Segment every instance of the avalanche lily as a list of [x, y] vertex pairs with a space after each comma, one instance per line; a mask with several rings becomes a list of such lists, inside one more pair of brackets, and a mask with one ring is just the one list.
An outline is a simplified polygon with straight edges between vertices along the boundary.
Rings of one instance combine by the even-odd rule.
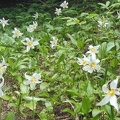
[[117, 12], [118, 18], [119, 20], [120, 18], [120, 12]]
[[97, 64], [101, 61], [98, 59], [96, 59], [96, 56], [88, 56], [90, 57], [88, 61], [88, 64], [83, 67], [83, 70], [89, 72], [90, 73], [94, 73], [92, 72], [96, 70], [99, 71], [100, 70], [100, 66]]
[[33, 28], [36, 29], [38, 25], [39, 24], [35, 21], [33, 21]]
[[53, 36], [52, 39], [52, 41], [50, 41], [51, 45], [50, 45], [52, 49], [56, 46], [57, 46], [57, 44], [58, 38]]
[[86, 53], [91, 53], [89, 54], [94, 55], [99, 52], [98, 50], [100, 46], [101, 45], [94, 46], [90, 45], [88, 49], [90, 50]]
[[56, 8], [55, 10], [55, 14], [59, 16], [62, 12], [61, 9], [62, 8]]
[[106, 20], [102, 21], [98, 21], [98, 27], [108, 27], [106, 26], [110, 23], [106, 22]]
[[26, 51], [27, 52], [31, 49], [32, 49], [36, 48], [34, 47], [40, 44], [38, 43], [40, 42], [33, 40], [32, 36], [31, 38], [25, 38], [25, 40], [26, 42], [23, 41], [22, 43], [27, 46]]
[[60, 6], [63, 8], [68, 8], [68, 2], [64, 1]]
[[33, 32], [34, 30], [34, 26], [33, 25], [29, 25], [27, 28], [28, 33], [29, 32]]
[[79, 65], [83, 65], [84, 66], [88, 64], [89, 58], [84, 55], [83, 54], [84, 58], [80, 59], [82, 58], [78, 58], [78, 63]]
[[39, 73], [34, 73], [32, 76], [28, 75], [25, 73], [25, 77], [27, 80], [28, 81], [24, 81], [25, 86], [26, 85], [30, 85], [30, 89], [33, 90], [35, 89], [36, 84], [43, 82], [41, 80], [41, 74], [40, 73], [38, 74]]
[[102, 90], [105, 94], [105, 96], [102, 100], [102, 101], [97, 104], [97, 106], [102, 106], [108, 103], [109, 101], [111, 105], [114, 106], [117, 111], [118, 111], [118, 109], [117, 96], [115, 95], [120, 95], [120, 93], [117, 88], [118, 82], [118, 77], [110, 83], [110, 89], [107, 88], [107, 84], [105, 84], [102, 86]]
[[36, 19], [34, 20], [38, 19], [39, 15], [37, 12], [32, 16]]
[[2, 76], [0, 79], [2, 79], [2, 82], [0, 84], [0, 97], [2, 97], [4, 93], [3, 94], [2, 87], [4, 84], [4, 78]]
[[0, 78], [1, 78], [3, 74], [6, 70], [7, 67], [5, 61], [3, 57], [1, 58], [3, 59], [2, 62], [0, 64]]
[[15, 28], [14, 29], [12, 33], [13, 33], [13, 38], [18, 38], [24, 34], [22, 33], [21, 33], [19, 29]]
[[6, 25], [10, 25], [8, 23], [8, 20], [6, 20], [3, 18], [4, 19], [0, 19], [0, 24], [2, 24], [3, 29]]

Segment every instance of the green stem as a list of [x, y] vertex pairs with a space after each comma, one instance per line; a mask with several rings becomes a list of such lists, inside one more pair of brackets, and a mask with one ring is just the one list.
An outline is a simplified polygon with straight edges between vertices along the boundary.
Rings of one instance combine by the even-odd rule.
[[32, 114], [33, 120], [35, 120], [35, 115], [34, 102], [34, 90], [33, 92], [32, 100], [33, 108]]
[[19, 96], [18, 107], [18, 114], [20, 117], [20, 111], [21, 99], [21, 93]]
[[114, 120], [114, 109], [112, 105], [111, 108], [111, 120]]

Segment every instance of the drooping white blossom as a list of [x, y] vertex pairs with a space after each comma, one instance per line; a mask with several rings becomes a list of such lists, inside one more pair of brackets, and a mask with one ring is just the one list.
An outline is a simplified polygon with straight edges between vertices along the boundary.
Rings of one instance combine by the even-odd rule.
[[109, 23], [105, 20], [101, 21], [100, 19], [98, 22], [98, 27], [107, 27], [107, 26]]
[[5, 61], [3, 57], [1, 58], [3, 59], [2, 62], [0, 64], [0, 78], [1, 78], [3, 74], [6, 70], [7, 67]]
[[19, 29], [15, 28], [14, 29], [12, 33], [13, 33], [13, 38], [18, 38], [24, 34], [22, 33], [21, 33]]
[[110, 83], [110, 89], [106, 86], [108, 86], [108, 84], [104, 84], [102, 87], [102, 91], [105, 93], [105, 97], [102, 99], [103, 100], [98, 103], [97, 102], [97, 106], [102, 106], [108, 103], [109, 101], [111, 105], [114, 106], [117, 111], [118, 111], [119, 107], [118, 109], [117, 97], [118, 95], [119, 97], [120, 93], [117, 87], [118, 83], [118, 78], [120, 77], [118, 77]]
[[117, 11], [118, 19], [120, 19], [120, 10], [118, 13]]
[[100, 60], [95, 58], [97, 57], [95, 56], [90, 56], [88, 62], [88, 64], [83, 67], [83, 70], [89, 72], [90, 73], [94, 73], [92, 72], [97, 71], [97, 73], [100, 69], [100, 65], [99, 64]]
[[59, 16], [62, 12], [61, 9], [62, 8], [56, 8], [55, 10], [55, 14]]
[[4, 78], [2, 77], [1, 76], [0, 81], [2, 78], [2, 82], [0, 84], [0, 97], [2, 97], [4, 93], [3, 94], [2, 88], [4, 84]]
[[25, 38], [25, 41], [22, 41], [23, 44], [26, 45], [26, 52], [27, 52], [31, 49], [32, 49], [36, 48], [34, 47], [40, 44], [39, 43], [36, 39], [35, 41], [32, 37], [30, 38]]
[[58, 40], [58, 38], [54, 36], [52, 36], [52, 40], [50, 41], [50, 45], [52, 49], [56, 46], [57, 46]]
[[27, 27], [27, 31], [30, 32], [32, 32], [37, 28], [38, 24], [36, 21], [33, 21], [33, 24], [32, 24]]
[[68, 8], [68, 2], [64, 1], [60, 6], [63, 8]]
[[78, 63], [79, 65], [83, 65], [84, 66], [88, 64], [89, 58], [90, 57], [87, 57], [84, 55], [83, 54], [84, 58], [78, 58]]
[[0, 20], [0, 24], [1, 24], [3, 28], [7, 25], [9, 25], [8, 22], [8, 20], [6, 20], [3, 18], [1, 19]]
[[39, 15], [37, 12], [32, 16], [36, 19], [34, 20], [38, 19]]
[[90, 45], [88, 49], [90, 50], [86, 53], [88, 53], [94, 56], [95, 54], [99, 52], [99, 50], [98, 50], [100, 46], [100, 45], [95, 46], [91, 45]]
[[35, 89], [36, 84], [43, 82], [41, 80], [41, 74], [39, 73], [33, 73], [33, 75], [32, 76], [28, 75], [25, 73], [25, 77], [27, 80], [28, 81], [24, 81], [25, 86], [26, 85], [30, 85], [30, 89], [33, 90]]

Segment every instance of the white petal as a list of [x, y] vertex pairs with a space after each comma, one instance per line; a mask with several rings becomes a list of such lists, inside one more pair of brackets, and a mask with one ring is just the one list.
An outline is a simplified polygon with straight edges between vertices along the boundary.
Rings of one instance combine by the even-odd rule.
[[96, 65], [95, 68], [97, 71], [101, 71], [99, 70], [101, 69], [99, 65]]
[[26, 85], [29, 85], [30, 83], [29, 79], [28, 81], [26, 81], [22, 82]]
[[33, 90], [35, 89], [35, 85], [37, 85], [32, 83], [30, 85], [30, 89]]
[[105, 93], [106, 93], [110, 90], [107, 88], [107, 84], [104, 84], [102, 87], [102, 91]]
[[2, 65], [5, 65], [5, 61], [3, 55], [2, 57], [3, 61], [2, 59]]
[[90, 73], [94, 72], [93, 71], [93, 69], [88, 65], [84, 66], [83, 69], [84, 71], [88, 71]]
[[31, 47], [27, 46], [26, 51], [27, 52], [29, 52], [30, 48]]
[[0, 97], [4, 96], [3, 95], [3, 92], [0, 88]]
[[110, 88], [112, 89], [116, 89], [117, 87], [118, 81], [118, 77], [110, 83]]
[[117, 97], [115, 95], [111, 97], [110, 100], [110, 104], [115, 107], [115, 108], [118, 112], [118, 106], [117, 101]]
[[31, 76], [30, 76], [25, 73], [25, 78], [29, 80], [31, 79]]
[[41, 83], [43, 81], [36, 81], [36, 83]]
[[97, 104], [97, 106], [102, 106], [106, 104], [110, 101], [110, 96], [106, 95], [102, 100], [102, 101]]
[[41, 74], [34, 73], [33, 76], [38, 80], [42, 79], [41, 78]]
[[120, 96], [120, 92], [119, 91], [115, 91], [115, 95], [116, 95]]
[[35, 41], [33, 42], [34, 46], [39, 44], [38, 41]]
[[0, 79], [2, 79], [2, 82], [0, 84], [0, 89], [4, 84], [4, 78], [2, 76]]

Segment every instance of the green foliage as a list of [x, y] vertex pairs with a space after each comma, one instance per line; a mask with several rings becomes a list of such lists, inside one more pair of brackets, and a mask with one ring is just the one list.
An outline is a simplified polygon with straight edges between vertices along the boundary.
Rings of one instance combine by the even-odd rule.
[[[4, 29], [0, 23], [0, 60], [2, 60], [2, 56], [4, 57], [6, 64], [7, 68], [3, 75], [5, 80], [5, 84], [3, 88], [4, 94], [2, 97], [3, 101], [6, 101], [11, 108], [4, 118], [4, 120], [12, 120], [18, 117], [24, 116], [23, 117], [43, 120], [52, 120], [60, 117], [56, 115], [64, 114], [72, 119], [81, 120], [95, 120], [102, 119], [100, 120], [118, 119], [119, 115], [110, 104], [101, 107], [95, 106], [103, 97], [102, 86], [112, 80], [117, 76], [119, 76], [120, 66], [120, 32], [119, 34], [120, 26], [119, 28], [120, 20], [119, 1], [114, 2], [110, 1], [105, 1], [102, 3], [94, 2], [90, 4], [84, 4], [90, 2], [86, 0], [82, 1], [74, 1], [73, 4], [70, 0], [69, 8], [63, 9], [61, 14], [59, 16], [55, 15], [55, 8], [60, 8], [61, 1], [51, 0], [53, 1], [43, 1], [42, 5], [34, 3], [30, 4], [28, 10], [23, 4], [19, 4], [14, 8], [8, 8], [0, 9], [1, 18], [9, 19], [9, 25], [5, 25]], [[99, 64], [101, 68], [100, 71], [94, 71], [91, 73], [84, 71], [83, 67], [78, 64], [77, 58], [83, 58], [83, 54], [84, 55], [88, 56], [89, 53], [85, 53], [88, 51], [90, 45], [96, 46], [100, 44], [99, 51], [96, 55], [96, 58], [100, 60]], [[31, 75], [34, 73], [41, 73], [41, 83], [37, 83], [34, 90], [31, 90], [29, 85], [25, 85], [24, 83], [26, 80], [25, 73]], [[25, 51], [27, 47], [24, 43], [26, 38], [31, 38], [31, 37], [35, 39], [39, 44], [34, 47], [34, 49], [30, 48], [28, 52]], [[14, 28], [18, 28], [23, 34], [23, 35], [17, 38], [13, 38], [13, 32]], [[28, 26], [32, 25], [36, 21], [39, 25], [31, 32], [27, 31]], [[37, 12], [38, 14], [38, 18], [34, 18], [33, 15]], [[54, 41], [54, 46], [51, 45], [54, 39], [58, 41]], [[103, 22], [101, 26], [98, 21]], [[120, 104], [119, 100], [117, 104]], [[59, 106], [58, 110], [56, 108]]]

